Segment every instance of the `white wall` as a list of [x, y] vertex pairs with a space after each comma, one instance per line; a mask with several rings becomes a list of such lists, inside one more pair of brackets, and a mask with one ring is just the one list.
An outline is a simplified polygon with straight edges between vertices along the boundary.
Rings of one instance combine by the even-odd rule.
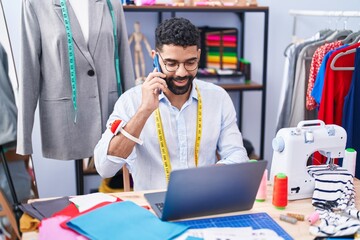
[[[271, 160], [272, 156], [271, 142], [276, 133], [276, 119], [278, 108], [284, 60], [283, 52], [286, 46], [290, 43], [293, 29], [293, 17], [289, 15], [289, 9], [310, 10], [353, 11], [360, 11], [360, 5], [358, 0], [347, 0], [343, 1], [333, 0], [289, 0], [285, 1], [279, 0], [258, 0], [259, 5], [268, 6], [270, 10], [269, 29], [268, 62], [267, 74], [268, 78], [266, 118], [265, 145], [265, 159]], [[42, 158], [38, 122], [38, 118], [34, 130], [34, 151], [35, 169], [39, 187], [39, 192], [41, 197], [64, 195], [71, 195], [76, 193], [75, 184], [74, 161], [59, 161]], [[262, 26], [263, 20], [261, 14], [251, 14], [246, 16], [245, 57], [252, 61], [252, 73], [253, 79], [261, 79], [262, 59]], [[260, 94], [255, 92], [245, 94], [244, 109], [243, 135], [253, 143], [257, 153], [259, 152], [260, 132]], [[343, 28], [344, 19], [338, 19], [323, 17], [298, 17], [296, 34], [303, 38], [309, 37], [319, 30], [325, 28]], [[3, 0], [9, 27], [16, 63], [19, 64], [20, 28], [20, 22], [21, 0]], [[207, 13], [180, 13], [176, 16], [183, 16], [193, 20], [196, 25], [201, 26], [206, 25], [210, 26], [235, 27], [239, 24], [237, 19], [232, 13], [211, 15]], [[141, 30], [148, 38], [149, 42], [153, 46], [154, 29], [157, 23], [157, 15], [153, 13], [127, 13], [126, 17], [129, 33], [133, 32], [133, 23], [137, 20], [141, 22]], [[358, 31], [360, 27], [360, 18], [349, 18], [347, 22], [348, 28]], [[152, 68], [151, 59], [145, 55], [147, 63], [147, 72]], [[236, 99], [236, 94], [231, 97]]]

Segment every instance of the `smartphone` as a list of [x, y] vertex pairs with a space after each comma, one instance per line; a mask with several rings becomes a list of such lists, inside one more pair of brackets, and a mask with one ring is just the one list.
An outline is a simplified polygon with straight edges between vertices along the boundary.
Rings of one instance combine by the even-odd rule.
[[[158, 72], [162, 72], [161, 67], [159, 63], [159, 58], [158, 54], [155, 54], [155, 55], [153, 64], [154, 68], [155, 66]], [[158, 91], [160, 95], [162, 91], [159, 87], [158, 90]]]

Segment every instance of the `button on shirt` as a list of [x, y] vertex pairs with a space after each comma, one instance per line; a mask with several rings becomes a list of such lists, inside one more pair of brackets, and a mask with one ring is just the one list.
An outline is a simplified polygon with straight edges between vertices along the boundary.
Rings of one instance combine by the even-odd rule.
[[[202, 99], [203, 108], [202, 113], [202, 132], [198, 166], [210, 165], [215, 163], [230, 164], [248, 161], [247, 153], [243, 145], [242, 137], [237, 125], [236, 114], [233, 104], [227, 92], [222, 88], [211, 83], [207, 83], [196, 79], [193, 84], [190, 96], [180, 110], [173, 106], [162, 92], [159, 96], [159, 106], [163, 128], [170, 159], [172, 170], [195, 167], [194, 153], [198, 103], [198, 95], [194, 84], [198, 86]], [[141, 84], [127, 91], [119, 98], [107, 123], [107, 129], [95, 148], [94, 156], [97, 170], [102, 177], [110, 177], [117, 173], [124, 163], [128, 166], [134, 181], [134, 190], [166, 189], [167, 184], [159, 144], [155, 121], [154, 112], [148, 119], [140, 135], [140, 139], [144, 141], [143, 145], [137, 145], [127, 159], [107, 155], [108, 146], [113, 136], [109, 126], [116, 118], [128, 122], [134, 116], [141, 103]], [[220, 154], [221, 159], [217, 162], [216, 151]]]

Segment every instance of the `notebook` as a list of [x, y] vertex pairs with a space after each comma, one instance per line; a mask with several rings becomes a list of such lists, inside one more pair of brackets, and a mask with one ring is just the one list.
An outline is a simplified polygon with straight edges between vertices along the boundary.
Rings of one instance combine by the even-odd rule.
[[247, 210], [251, 209], [254, 203], [259, 185], [268, 161], [257, 161], [255, 162], [249, 162], [225, 165], [214, 165], [203, 167], [175, 170], [171, 172], [167, 191], [150, 193], [143, 194], [154, 211], [160, 219], [165, 221], [196, 217], [215, 214]]

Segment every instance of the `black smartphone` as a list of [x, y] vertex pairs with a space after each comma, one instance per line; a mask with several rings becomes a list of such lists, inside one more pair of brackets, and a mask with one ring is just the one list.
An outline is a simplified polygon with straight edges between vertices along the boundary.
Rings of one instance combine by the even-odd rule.
[[[161, 67], [159, 63], [159, 59], [158, 54], [155, 54], [154, 60], [153, 64], [155, 68], [156, 66], [156, 68], [158, 72], [162, 72]], [[158, 91], [160, 95], [162, 91], [159, 87], [158, 90]]]

